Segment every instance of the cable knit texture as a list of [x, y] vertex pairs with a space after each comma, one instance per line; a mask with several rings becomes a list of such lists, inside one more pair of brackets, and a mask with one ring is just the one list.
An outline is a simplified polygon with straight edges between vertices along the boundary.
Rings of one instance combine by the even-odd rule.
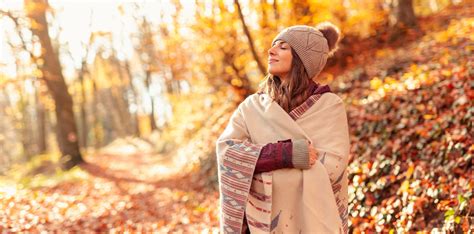
[[292, 154], [292, 161], [294, 168], [303, 169], [310, 169], [309, 160], [308, 141], [305, 139], [298, 139], [293, 141]]

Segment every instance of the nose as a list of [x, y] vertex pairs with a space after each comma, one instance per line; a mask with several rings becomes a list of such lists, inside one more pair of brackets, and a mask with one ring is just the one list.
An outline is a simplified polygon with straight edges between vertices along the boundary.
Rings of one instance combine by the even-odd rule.
[[270, 47], [269, 51], [268, 49], [268, 54], [271, 55], [275, 55], [275, 45], [271, 46], [273, 47]]

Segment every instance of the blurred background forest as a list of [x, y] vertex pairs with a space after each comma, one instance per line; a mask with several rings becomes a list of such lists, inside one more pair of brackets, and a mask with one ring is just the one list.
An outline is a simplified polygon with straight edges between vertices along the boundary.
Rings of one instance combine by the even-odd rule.
[[239, 102], [254, 92], [266, 73], [267, 51], [274, 36], [285, 27], [297, 24], [315, 25], [328, 20], [341, 28], [342, 35], [338, 52], [330, 59], [319, 78], [320, 83], [326, 84], [345, 101], [351, 133], [351, 159], [349, 167], [349, 224], [351, 232], [468, 232], [474, 229], [473, 165], [474, 29], [474, 1], [448, 0], [202, 0], [107, 1], [0, 0], [0, 231], [69, 231], [121, 232], [128, 231], [155, 232], [216, 233], [218, 229], [218, 205], [215, 142]]

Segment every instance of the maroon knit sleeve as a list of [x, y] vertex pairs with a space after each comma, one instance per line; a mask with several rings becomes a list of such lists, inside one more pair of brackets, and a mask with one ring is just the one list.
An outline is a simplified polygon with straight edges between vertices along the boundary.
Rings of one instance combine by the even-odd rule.
[[261, 151], [256, 165], [255, 173], [259, 173], [271, 171], [284, 168], [293, 168], [292, 159], [292, 144], [291, 139], [286, 139], [288, 140], [279, 141], [276, 143], [270, 143], [264, 146]]

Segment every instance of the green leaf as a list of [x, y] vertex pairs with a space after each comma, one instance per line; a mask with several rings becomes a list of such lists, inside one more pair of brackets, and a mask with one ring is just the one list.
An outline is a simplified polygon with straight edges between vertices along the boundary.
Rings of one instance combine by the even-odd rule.
[[454, 209], [450, 208], [445, 212], [444, 217], [445, 215], [445, 220], [449, 219], [450, 218], [454, 215], [455, 212]]
[[460, 216], [456, 216], [454, 220], [456, 224], [459, 224], [461, 220], [461, 217]]

